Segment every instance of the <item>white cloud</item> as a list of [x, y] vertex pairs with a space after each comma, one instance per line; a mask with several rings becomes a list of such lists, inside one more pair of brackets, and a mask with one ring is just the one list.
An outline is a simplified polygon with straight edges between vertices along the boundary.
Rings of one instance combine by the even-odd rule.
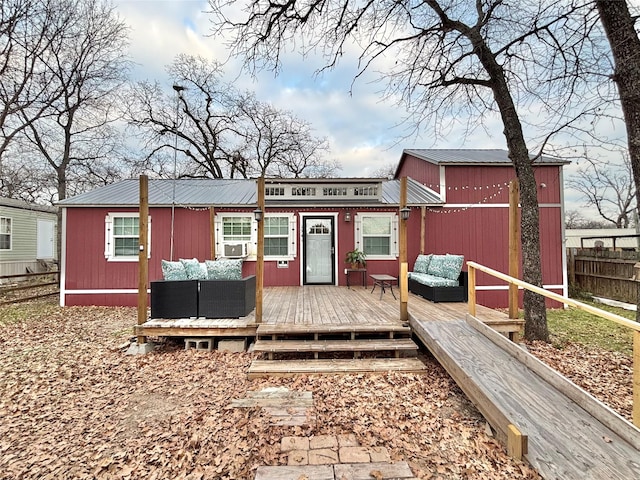
[[[342, 162], [344, 176], [367, 176], [376, 170], [398, 161], [403, 148], [506, 148], [501, 119], [497, 114], [484, 118], [484, 126], [469, 132], [464, 118], [453, 120], [449, 132], [437, 139], [434, 132], [426, 128], [416, 137], [400, 140], [405, 130], [393, 127], [400, 124], [405, 115], [404, 109], [390, 102], [381, 101], [380, 90], [384, 85], [375, 82], [375, 72], [367, 72], [351, 87], [357, 64], [356, 49], [347, 47], [347, 52], [336, 68], [316, 76], [315, 71], [323, 65], [321, 58], [310, 56], [304, 57], [293, 52], [284, 52], [281, 74], [276, 77], [269, 71], [258, 72], [256, 79], [240, 70], [240, 60], [230, 59], [225, 66], [226, 76], [236, 87], [254, 91], [260, 100], [270, 102], [278, 108], [292, 111], [295, 115], [311, 124], [316, 135], [328, 138], [331, 148], [330, 157]], [[115, 2], [118, 11], [131, 28], [131, 55], [138, 66], [133, 73], [138, 77], [167, 83], [167, 91], [171, 89], [164, 69], [178, 53], [186, 53], [223, 61], [229, 58], [224, 38], [211, 36], [211, 18], [206, 1], [151, 1], [119, 0]], [[625, 138], [624, 125], [620, 122], [604, 120], [597, 127], [609, 137]], [[583, 209], [575, 192], [566, 191], [567, 209]], [[565, 168], [565, 178], [573, 173], [577, 167], [575, 163]]]

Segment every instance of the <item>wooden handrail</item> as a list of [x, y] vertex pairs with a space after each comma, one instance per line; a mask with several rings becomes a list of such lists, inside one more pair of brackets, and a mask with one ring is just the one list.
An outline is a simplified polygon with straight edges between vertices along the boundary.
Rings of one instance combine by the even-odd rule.
[[[546, 290], [487, 267], [473, 262], [466, 262], [469, 267], [483, 272], [512, 284], [514, 284], [564, 304], [566, 304], [604, 318], [634, 330], [640, 332], [640, 323], [634, 321], [613, 313], [602, 310], [592, 306]], [[469, 282], [469, 288], [471, 288], [471, 282]]]
[[632, 379], [633, 391], [632, 421], [635, 426], [640, 427], [640, 323], [589, 305], [549, 291], [474, 262], [467, 262], [468, 270], [468, 304], [469, 314], [475, 317], [476, 313], [476, 269], [509, 283], [513, 284], [564, 304], [566, 304], [629, 328], [633, 330], [633, 375]]

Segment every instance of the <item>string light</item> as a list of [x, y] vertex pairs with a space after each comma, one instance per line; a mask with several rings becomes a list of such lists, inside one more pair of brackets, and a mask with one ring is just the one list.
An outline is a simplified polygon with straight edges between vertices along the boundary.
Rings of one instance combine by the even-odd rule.
[[[485, 197], [477, 203], [468, 204], [467, 206], [459, 208], [453, 209], [445, 209], [447, 210], [439, 209], [435, 209], [427, 207], [426, 210], [432, 213], [440, 214], [444, 214], [459, 213], [467, 210], [475, 205], [479, 205], [487, 202], [497, 197], [508, 184], [498, 185], [498, 190], [491, 194]], [[484, 188], [489, 188], [488, 186]]]

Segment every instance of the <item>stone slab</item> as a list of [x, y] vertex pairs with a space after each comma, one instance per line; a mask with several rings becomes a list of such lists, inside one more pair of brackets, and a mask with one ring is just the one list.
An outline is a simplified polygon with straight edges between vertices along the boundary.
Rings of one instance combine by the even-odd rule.
[[218, 350], [220, 351], [238, 353], [244, 352], [246, 349], [246, 339], [233, 339], [229, 340], [218, 340]]
[[342, 480], [371, 480], [373, 477], [370, 472], [376, 471], [380, 472], [384, 479], [413, 479], [414, 475], [406, 462], [389, 463], [379, 462], [374, 463], [362, 464], [344, 464], [334, 465], [335, 478]]
[[336, 436], [332, 435], [319, 435], [310, 438], [310, 449], [333, 449], [338, 447], [338, 441]]
[[334, 473], [333, 466], [327, 465], [317, 465], [315, 466], [260, 466], [256, 471], [255, 480], [298, 480], [304, 476], [309, 480], [334, 480]]
[[281, 438], [281, 446], [280, 448], [282, 453], [289, 452], [295, 450], [309, 450], [309, 441], [308, 437], [297, 437], [289, 436]]
[[317, 449], [313, 450], [309, 450], [308, 455], [309, 465], [326, 465], [333, 464], [338, 462], [338, 452], [334, 450], [328, 449]]
[[363, 463], [371, 461], [370, 456], [366, 447], [341, 447], [339, 450], [339, 457], [341, 463]]
[[308, 450], [293, 450], [288, 453], [288, 462], [287, 462], [289, 466], [304, 465], [308, 465], [309, 461]]
[[152, 352], [155, 346], [154, 343], [150, 342], [139, 344], [134, 342], [129, 345], [128, 351], [127, 349], [126, 354], [129, 355], [142, 355]]
[[355, 435], [353, 434], [341, 434], [337, 436], [338, 442], [339, 447], [347, 447], [358, 446], [358, 443]]
[[370, 456], [371, 462], [390, 462], [390, 455], [385, 447], [369, 447], [368, 450]]

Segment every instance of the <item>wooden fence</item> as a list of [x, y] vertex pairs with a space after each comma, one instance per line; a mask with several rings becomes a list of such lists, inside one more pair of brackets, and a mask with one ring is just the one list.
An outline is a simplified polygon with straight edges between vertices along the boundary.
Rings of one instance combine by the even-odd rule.
[[[59, 282], [59, 271], [48, 271], [50, 272], [31, 273], [4, 275], [0, 276], [0, 280], [15, 280], [16, 284], [0, 285], [0, 305], [4, 305], [32, 300], [48, 296], [56, 295], [60, 292], [57, 287], [52, 291], [42, 291], [43, 287], [57, 286]], [[16, 297], [6, 298], [16, 292], [29, 292], [24, 295], [20, 295]], [[32, 295], [29, 291], [33, 291], [36, 293]]]
[[638, 283], [633, 275], [640, 275], [640, 272], [635, 271], [634, 265], [639, 262], [638, 252], [630, 251], [599, 251], [591, 249], [580, 249], [576, 251], [569, 249], [567, 257], [569, 284], [574, 287], [597, 296], [633, 304], [637, 304], [638, 294]]

